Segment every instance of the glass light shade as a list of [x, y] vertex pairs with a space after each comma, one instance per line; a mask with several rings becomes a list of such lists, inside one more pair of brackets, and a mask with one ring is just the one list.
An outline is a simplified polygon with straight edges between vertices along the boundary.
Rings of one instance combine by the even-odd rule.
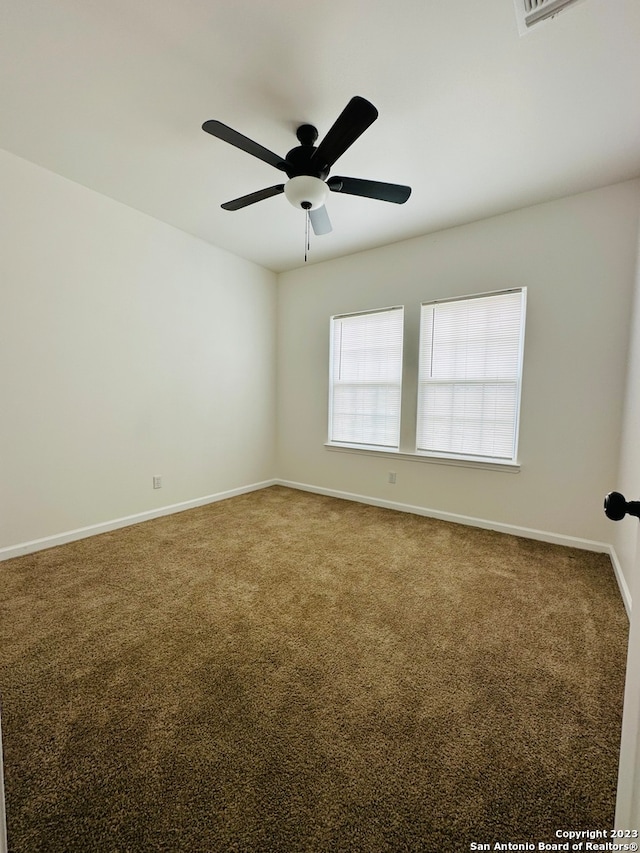
[[325, 182], [317, 177], [303, 175], [291, 178], [285, 185], [284, 192], [289, 202], [295, 207], [305, 209], [316, 209], [324, 205], [328, 192], [328, 188]]

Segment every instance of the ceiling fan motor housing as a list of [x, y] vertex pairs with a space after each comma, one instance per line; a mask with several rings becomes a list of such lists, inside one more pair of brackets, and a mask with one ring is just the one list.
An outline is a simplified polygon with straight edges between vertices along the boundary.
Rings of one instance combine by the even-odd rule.
[[301, 144], [288, 152], [286, 156], [285, 170], [289, 178], [304, 175], [313, 176], [325, 180], [329, 173], [329, 167], [321, 163], [313, 162], [313, 156], [317, 150], [313, 143], [317, 140], [318, 132], [314, 125], [305, 124], [298, 127], [296, 134]]

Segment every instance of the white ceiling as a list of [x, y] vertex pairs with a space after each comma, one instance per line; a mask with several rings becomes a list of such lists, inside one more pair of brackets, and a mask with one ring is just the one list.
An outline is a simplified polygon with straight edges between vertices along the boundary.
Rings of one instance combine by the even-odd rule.
[[327, 259], [640, 175], [640, 4], [635, 0], [583, 0], [520, 37], [512, 0], [325, 0], [319, 3], [283, 0], [21, 0], [4, 4], [0, 26], [0, 147], [270, 269], [283, 271], [303, 264], [304, 216], [280, 195], [236, 212], [222, 211], [220, 203], [281, 181], [283, 173], [201, 131], [203, 120], [216, 118], [281, 155], [296, 145], [295, 128], [304, 121], [317, 125], [321, 139], [353, 94], [362, 95], [377, 105], [379, 118], [333, 167], [332, 173], [412, 185], [413, 195], [403, 206], [331, 193], [327, 205], [334, 229], [328, 236], [312, 237], [310, 262]]

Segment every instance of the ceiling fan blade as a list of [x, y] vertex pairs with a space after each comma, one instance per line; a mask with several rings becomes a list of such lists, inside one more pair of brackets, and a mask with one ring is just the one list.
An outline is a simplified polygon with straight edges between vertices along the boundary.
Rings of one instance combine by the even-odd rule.
[[285, 170], [287, 164], [285, 159], [245, 136], [222, 123], [216, 120], [208, 120], [202, 125], [202, 129], [208, 133], [246, 152], [283, 171]]
[[402, 204], [407, 201], [411, 193], [411, 188], [407, 186], [376, 181], [346, 177], [333, 176], [326, 181], [331, 191], [366, 197], [398, 204]]
[[327, 234], [332, 231], [332, 227], [326, 207], [326, 205], [309, 211], [309, 217], [315, 235], [318, 236]]
[[378, 116], [378, 111], [370, 102], [359, 96], [355, 96], [349, 102], [325, 136], [314, 153], [312, 159], [313, 166], [322, 170], [330, 168], [336, 161], [375, 120]]
[[232, 200], [221, 205], [223, 209], [232, 211], [237, 210], [281, 193], [284, 191], [284, 184], [281, 184], [260, 190]]

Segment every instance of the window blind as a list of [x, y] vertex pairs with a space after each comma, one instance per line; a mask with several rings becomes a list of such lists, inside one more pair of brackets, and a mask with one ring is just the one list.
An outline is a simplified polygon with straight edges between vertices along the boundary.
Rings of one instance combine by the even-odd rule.
[[511, 461], [516, 460], [526, 289], [517, 290], [449, 301], [422, 304], [421, 320], [416, 443], [417, 451], [440, 455]]
[[397, 449], [399, 445], [402, 369], [403, 323], [403, 307], [396, 307], [377, 311], [332, 317], [331, 323], [329, 442]]

